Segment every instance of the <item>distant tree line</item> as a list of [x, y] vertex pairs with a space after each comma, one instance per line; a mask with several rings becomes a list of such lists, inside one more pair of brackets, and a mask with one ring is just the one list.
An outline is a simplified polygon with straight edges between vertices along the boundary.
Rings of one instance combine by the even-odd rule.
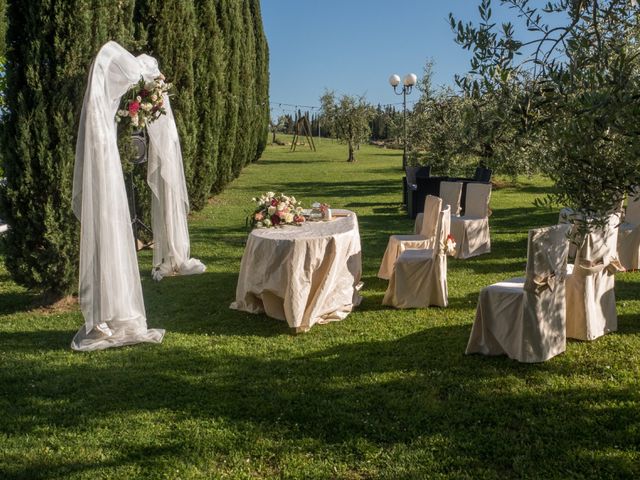
[[[369, 122], [370, 131], [370, 135], [369, 139], [373, 141], [390, 141], [399, 143], [401, 134], [402, 111], [391, 105], [387, 105], [383, 106], [379, 104], [375, 108]], [[283, 113], [271, 122], [271, 129], [277, 133], [294, 134], [297, 119], [304, 115], [308, 117], [313, 136], [330, 138], [333, 136], [329, 121], [323, 111], [298, 110], [295, 114], [287, 113]]]
[[[266, 144], [269, 116], [268, 81], [268, 48], [262, 25], [259, 0], [97, 0], [90, 2], [78, 0], [23, 1], [9, 0], [6, 15], [1, 15], [0, 26], [7, 24], [6, 45], [6, 84], [1, 143], [2, 163], [8, 186], [0, 194], [0, 216], [9, 222], [10, 229], [4, 240], [6, 265], [14, 279], [25, 286], [63, 294], [75, 289], [79, 226], [71, 211], [71, 194], [75, 145], [80, 111], [90, 65], [100, 46], [109, 40], [115, 40], [135, 54], [147, 53], [157, 58], [164, 74], [175, 86], [172, 104], [180, 137], [190, 202], [193, 209], [201, 209], [211, 194], [220, 191], [249, 163], [259, 158]], [[1, 13], [6, 0], [0, 0]]]

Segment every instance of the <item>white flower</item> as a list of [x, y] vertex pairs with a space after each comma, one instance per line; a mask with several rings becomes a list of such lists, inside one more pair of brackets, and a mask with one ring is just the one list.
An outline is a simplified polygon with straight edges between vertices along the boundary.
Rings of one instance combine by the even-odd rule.
[[139, 96], [137, 96], [136, 99], [137, 102], [141, 102], [142, 98]]
[[274, 206], [269, 206], [268, 210], [268, 214], [271, 215], [275, 214], [276, 212], [276, 207]]
[[158, 95], [154, 94], [151, 96], [151, 100], [154, 102], [156, 101], [158, 97], [156, 96]]
[[275, 196], [275, 193], [271, 191], [270, 191], [265, 194], [268, 198], [271, 198]]
[[291, 213], [286, 213], [284, 217], [285, 223], [292, 223], [294, 218], [294, 215]]
[[267, 226], [267, 228], [271, 226], [271, 223], [270, 219], [265, 219], [263, 223], [266, 228]]
[[131, 117], [131, 124], [134, 126], [138, 126], [139, 124], [139, 118], [136, 114], [135, 116]]
[[277, 206], [277, 211], [282, 211], [286, 208], [286, 204], [283, 202], [279, 202]]
[[152, 104], [150, 103], [146, 103], [146, 102], [141, 104], [141, 107], [143, 110], [148, 112], [149, 111], [152, 109]]
[[297, 202], [294, 196], [291, 196], [289, 199], [291, 203], [292, 204], [296, 204]]
[[256, 225], [257, 228], [262, 228], [263, 226], [263, 222], [257, 222]]

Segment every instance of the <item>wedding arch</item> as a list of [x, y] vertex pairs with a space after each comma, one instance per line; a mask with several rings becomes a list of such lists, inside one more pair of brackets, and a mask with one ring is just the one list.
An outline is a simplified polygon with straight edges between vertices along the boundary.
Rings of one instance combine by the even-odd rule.
[[[101, 48], [93, 62], [83, 103], [77, 139], [73, 189], [73, 211], [81, 223], [79, 290], [79, 300], [85, 323], [76, 334], [71, 345], [73, 350], [88, 351], [143, 342], [161, 343], [165, 330], [147, 328], [144, 303], [124, 179], [117, 142], [116, 113], [123, 95], [142, 78], [149, 82], [160, 75], [157, 60], [147, 55], [134, 56], [116, 42], [110, 41]], [[168, 96], [164, 95], [164, 107], [167, 113], [148, 125], [149, 149], [147, 180], [152, 193], [152, 225], [154, 240], [152, 278], [159, 280], [166, 275], [203, 273], [206, 267], [199, 260], [191, 258], [187, 219], [189, 207], [179, 139]]]

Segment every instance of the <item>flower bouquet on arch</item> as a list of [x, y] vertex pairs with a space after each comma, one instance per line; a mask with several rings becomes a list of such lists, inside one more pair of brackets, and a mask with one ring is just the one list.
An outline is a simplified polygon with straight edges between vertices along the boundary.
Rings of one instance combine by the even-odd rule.
[[144, 128], [162, 115], [167, 113], [164, 107], [164, 96], [172, 87], [172, 83], [166, 83], [164, 75], [161, 74], [152, 81], [147, 82], [142, 78], [122, 96], [120, 107], [117, 112], [115, 118], [116, 122], [129, 126], [135, 131]]
[[251, 228], [267, 228], [285, 225], [300, 225], [306, 220], [302, 214], [302, 208], [300, 203], [292, 196], [288, 196], [282, 193], [266, 192], [259, 197], [251, 199], [257, 204], [255, 210], [247, 219]]
[[456, 247], [457, 245], [455, 239], [453, 235], [449, 234], [446, 239], [444, 243], [444, 253], [447, 255], [451, 256], [455, 256], [457, 252]]

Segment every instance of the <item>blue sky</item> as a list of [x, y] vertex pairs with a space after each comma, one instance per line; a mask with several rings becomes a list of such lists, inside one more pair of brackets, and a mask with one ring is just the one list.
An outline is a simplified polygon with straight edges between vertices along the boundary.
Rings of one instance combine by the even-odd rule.
[[[449, 11], [462, 20], [478, 20], [477, 0], [404, 0], [400, 2], [387, 0], [261, 0], [263, 21], [270, 48], [271, 101], [274, 117], [288, 107], [277, 107], [279, 103], [317, 106], [325, 87], [340, 93], [363, 95], [373, 104], [397, 103], [402, 98], [394, 95], [387, 81], [390, 74], [397, 73], [402, 77], [410, 71], [421, 76], [426, 61], [431, 58], [435, 63], [435, 84], [453, 84], [454, 74], [467, 72], [470, 55], [455, 43], [448, 21]], [[501, 10], [496, 0], [494, 10], [498, 21], [509, 17], [510, 13]], [[414, 100], [419, 96], [416, 91], [407, 99]]]

